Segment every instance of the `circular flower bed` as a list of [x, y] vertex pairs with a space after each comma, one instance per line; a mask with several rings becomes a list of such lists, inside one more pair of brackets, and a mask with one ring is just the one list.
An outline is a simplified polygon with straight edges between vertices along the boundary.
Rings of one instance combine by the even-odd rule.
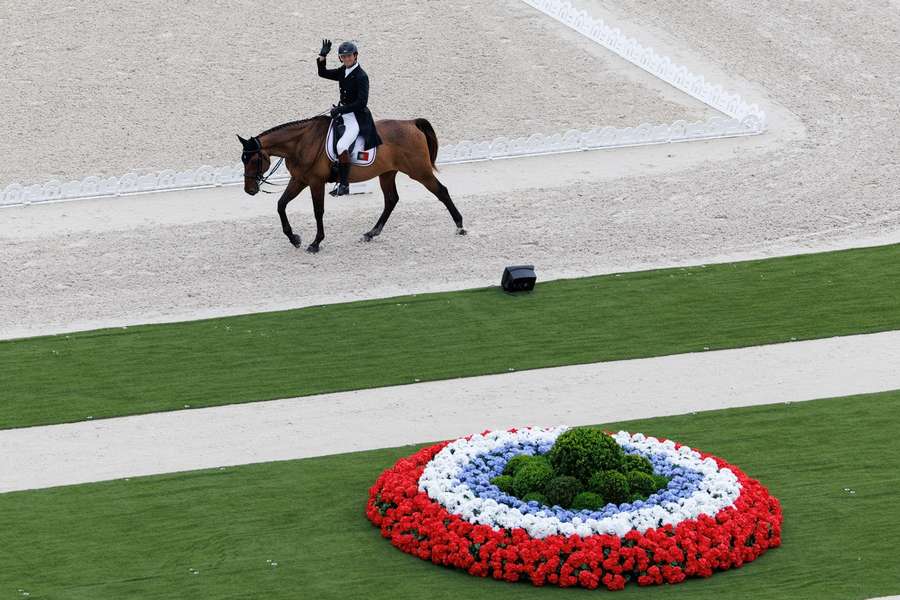
[[501, 476], [513, 456], [548, 456], [558, 467], [575, 469], [587, 480], [591, 461], [563, 459], [554, 444], [567, 427], [488, 432], [434, 445], [399, 461], [380, 476], [368, 493], [367, 516], [397, 548], [426, 560], [467, 570], [470, 574], [509, 581], [528, 580], [538, 586], [546, 585], [621, 588], [630, 580], [642, 585], [677, 583], [690, 576], [708, 577], [717, 571], [740, 566], [779, 544], [782, 519], [780, 504], [763, 486], [723, 460], [670, 441], [621, 432], [611, 436], [626, 456], [642, 457], [647, 460], [628, 459], [621, 464], [651, 463], [653, 481], [664, 486], [648, 495], [633, 493], [631, 502], [581, 508], [577, 502], [567, 508], [513, 495], [513, 491], [525, 492], [526, 488], [503, 491], [495, 484], [508, 481]]

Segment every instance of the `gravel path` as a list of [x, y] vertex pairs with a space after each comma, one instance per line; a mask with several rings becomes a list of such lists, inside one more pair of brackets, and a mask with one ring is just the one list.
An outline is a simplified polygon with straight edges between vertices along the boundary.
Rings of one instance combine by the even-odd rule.
[[[0, 431], [0, 492], [73, 484], [135, 476], [334, 454], [458, 437], [476, 431], [526, 425], [580, 425], [749, 405], [799, 401], [900, 388], [900, 331], [721, 351], [566, 367], [281, 400], [13, 430]], [[340, 430], [353, 435], [333, 435]]]

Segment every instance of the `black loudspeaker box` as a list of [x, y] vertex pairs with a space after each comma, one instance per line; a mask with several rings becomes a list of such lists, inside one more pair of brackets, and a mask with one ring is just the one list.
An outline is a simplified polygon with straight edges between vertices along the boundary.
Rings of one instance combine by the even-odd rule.
[[531, 291], [535, 287], [536, 277], [533, 265], [523, 265], [521, 266], [510, 266], [506, 267], [503, 273], [501, 284], [502, 288], [508, 292]]

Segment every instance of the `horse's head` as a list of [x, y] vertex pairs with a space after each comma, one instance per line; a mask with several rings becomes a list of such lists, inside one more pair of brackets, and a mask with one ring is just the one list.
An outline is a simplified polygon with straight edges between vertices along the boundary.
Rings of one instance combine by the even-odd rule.
[[254, 195], [260, 191], [260, 184], [265, 177], [266, 173], [270, 166], [271, 162], [269, 153], [262, 149], [261, 143], [257, 137], [253, 137], [248, 140], [238, 136], [243, 148], [241, 156], [241, 160], [244, 165], [244, 178], [245, 182], [244, 187], [246, 193], [250, 195]]

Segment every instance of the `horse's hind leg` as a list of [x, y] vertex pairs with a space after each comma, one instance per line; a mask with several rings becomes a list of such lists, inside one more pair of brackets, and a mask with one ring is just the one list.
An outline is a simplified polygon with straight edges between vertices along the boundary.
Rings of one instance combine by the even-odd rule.
[[380, 183], [384, 198], [384, 210], [373, 228], [362, 236], [363, 241], [370, 241], [381, 233], [383, 228], [396, 205], [399, 199], [395, 181], [397, 171], [389, 171], [380, 175]]
[[457, 228], [457, 234], [462, 235], [466, 235], [466, 231], [463, 227], [463, 218], [452, 201], [448, 190], [431, 172], [422, 178], [415, 177], [415, 179], [421, 183], [439, 199], [445, 206], [449, 212]]

